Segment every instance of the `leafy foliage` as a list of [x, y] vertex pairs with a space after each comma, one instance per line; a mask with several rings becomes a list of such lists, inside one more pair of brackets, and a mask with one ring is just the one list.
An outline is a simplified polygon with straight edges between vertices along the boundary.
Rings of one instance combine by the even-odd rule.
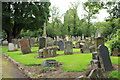
[[30, 29], [33, 30], [42, 28], [43, 24], [43, 23], [48, 21], [48, 17], [50, 17], [49, 12], [49, 10], [50, 2], [3, 2], [2, 5], [3, 10], [2, 13], [3, 11], [2, 17], [3, 15], [2, 19], [3, 23], [2, 21], [3, 26], [4, 27], [2, 27], [5, 32], [6, 32], [8, 41], [11, 42], [11, 39], [16, 38], [17, 38], [20, 33], [22, 29], [26, 29], [26, 30]]

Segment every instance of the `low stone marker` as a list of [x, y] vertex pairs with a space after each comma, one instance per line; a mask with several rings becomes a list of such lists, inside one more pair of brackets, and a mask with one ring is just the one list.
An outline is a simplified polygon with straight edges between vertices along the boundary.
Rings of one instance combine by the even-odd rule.
[[23, 39], [19, 41], [20, 47], [21, 50], [23, 54], [30, 53], [31, 51], [28, 39]]
[[41, 66], [46, 67], [58, 67], [59, 66], [57, 61], [52, 59], [50, 60], [45, 60], [41, 65]]
[[9, 43], [8, 46], [8, 50], [9, 52], [14, 51], [15, 51], [15, 47], [13, 43]]
[[113, 69], [112, 65], [109, 54], [108, 49], [105, 45], [104, 47], [104, 44], [103, 44], [99, 46], [98, 51], [99, 52], [101, 65], [105, 71], [109, 71]]
[[64, 54], [66, 55], [71, 54], [73, 54], [73, 45], [71, 41], [66, 41], [65, 44]]
[[46, 58], [51, 57], [55, 57], [57, 55], [56, 52], [58, 49], [59, 48], [55, 47], [51, 46], [53, 47], [49, 47], [41, 49], [40, 49], [38, 53], [39, 53], [39, 57]]
[[35, 42], [35, 38], [31, 38], [29, 39], [30, 43], [30, 47], [34, 47], [35, 45], [34, 46]]

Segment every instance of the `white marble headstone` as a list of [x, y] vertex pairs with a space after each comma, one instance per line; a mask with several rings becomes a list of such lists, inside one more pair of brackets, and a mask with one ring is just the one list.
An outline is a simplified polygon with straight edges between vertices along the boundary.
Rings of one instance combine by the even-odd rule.
[[100, 30], [96, 30], [95, 37], [96, 38], [101, 37], [101, 35]]
[[9, 43], [8, 46], [8, 51], [14, 51], [15, 49], [15, 47], [13, 43]]
[[82, 34], [82, 39], [84, 39], [84, 34]]

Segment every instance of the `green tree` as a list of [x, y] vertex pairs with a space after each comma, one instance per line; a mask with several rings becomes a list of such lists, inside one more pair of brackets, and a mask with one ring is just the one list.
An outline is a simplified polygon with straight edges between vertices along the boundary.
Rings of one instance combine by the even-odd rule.
[[79, 16], [78, 18], [77, 10], [75, 9], [71, 9], [71, 8], [67, 11], [66, 12], [64, 16], [64, 29], [65, 33], [63, 34], [70, 35], [77, 36], [77, 30], [79, 26]]
[[90, 27], [92, 24], [91, 23], [91, 19], [97, 18], [95, 16], [95, 14], [98, 14], [100, 9], [102, 9], [104, 5], [103, 3], [98, 1], [94, 2], [92, 2], [88, 0], [88, 1], [83, 4], [84, 9], [87, 13], [88, 14], [84, 16], [86, 16], [87, 24], [88, 22], [87, 27], [88, 25], [87, 30], [87, 36], [90, 36]]
[[2, 24], [3, 27], [2, 27], [5, 32], [6, 32], [7, 36], [8, 43], [9, 41], [10, 43], [13, 38], [17, 38], [19, 35], [22, 29], [30, 29], [32, 30], [42, 28], [43, 24], [43, 23], [48, 21], [48, 17], [50, 16], [49, 14], [49, 10], [50, 2], [3, 2], [2, 5], [2, 13], [3, 11], [2, 18], [2, 22], [3, 26]]

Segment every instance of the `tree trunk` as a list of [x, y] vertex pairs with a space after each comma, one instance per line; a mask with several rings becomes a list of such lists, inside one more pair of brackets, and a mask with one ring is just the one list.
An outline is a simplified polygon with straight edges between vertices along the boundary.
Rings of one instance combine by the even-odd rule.
[[7, 39], [8, 43], [12, 42], [12, 40], [14, 37], [14, 36], [12, 32], [8, 32], [7, 35]]

